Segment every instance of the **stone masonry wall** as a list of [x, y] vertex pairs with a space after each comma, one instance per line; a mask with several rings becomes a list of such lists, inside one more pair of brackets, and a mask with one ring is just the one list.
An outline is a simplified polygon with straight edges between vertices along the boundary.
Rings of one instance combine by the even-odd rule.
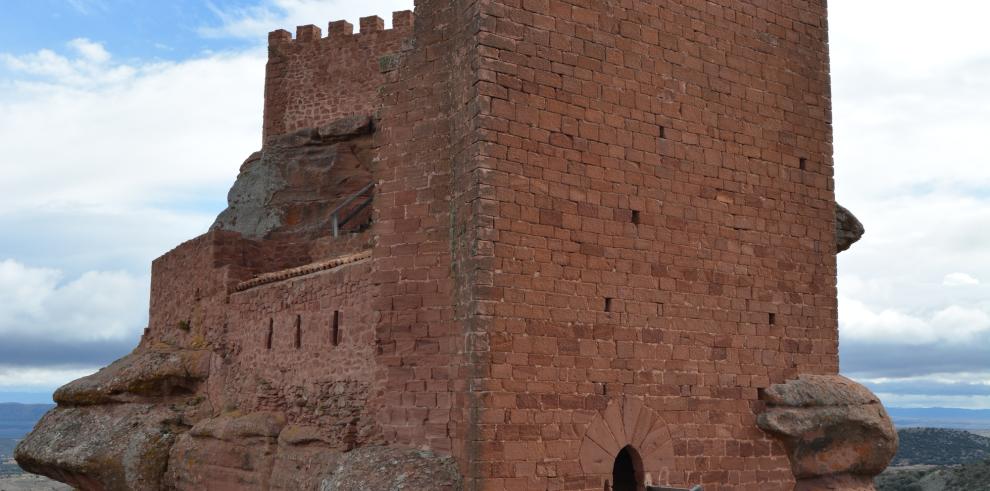
[[211, 379], [224, 381], [211, 388], [211, 398], [246, 413], [259, 411], [284, 412], [288, 423], [319, 428], [319, 435], [311, 435], [332, 444], [334, 448], [348, 450], [359, 444], [381, 443], [380, 433], [375, 424], [376, 411], [365, 407], [374, 372], [376, 346], [371, 305], [376, 294], [369, 283], [370, 263], [366, 260], [336, 269], [261, 286], [231, 295], [228, 307], [228, 331], [224, 339], [226, 355]]
[[304, 128], [318, 127], [332, 120], [355, 115], [369, 115], [379, 107], [378, 90], [384, 82], [383, 68], [394, 62], [386, 55], [396, 52], [409, 37], [413, 22], [412, 12], [404, 11], [393, 14], [393, 29], [384, 29], [384, 21], [376, 16], [361, 18], [358, 34], [353, 33], [353, 26], [344, 20], [329, 23], [328, 37], [323, 38], [321, 28], [311, 25], [298, 27], [295, 41], [288, 31], [280, 30], [272, 32], [269, 37], [269, 58], [267, 67], [263, 134], [265, 139]]
[[491, 366], [476, 386], [485, 388], [478, 431], [488, 437], [479, 458], [482, 489], [602, 489], [618, 449], [634, 440], [635, 419], [620, 424], [629, 398], [646, 403], [663, 435], [644, 471], [670, 485], [704, 484], [706, 489], [790, 489], [794, 481], [782, 447], [755, 427], [759, 390], [802, 373], [838, 372], [830, 102], [824, 1], [659, 1], [497, 0], [482, 3], [479, 85], [484, 162], [492, 168], [485, 181], [494, 187], [495, 202], [485, 209], [493, 216]]
[[380, 346], [378, 387], [375, 392], [383, 395], [382, 423], [387, 441], [403, 445], [422, 446], [458, 456], [463, 469], [470, 461], [464, 437], [471, 424], [466, 422], [464, 394], [469, 390], [464, 357], [467, 313], [457, 299], [457, 292], [470, 286], [471, 277], [461, 273], [472, 266], [453, 258], [456, 251], [470, 245], [469, 214], [457, 214], [476, 187], [459, 180], [454, 162], [470, 154], [466, 146], [473, 142], [470, 99], [472, 91], [472, 27], [477, 25], [473, 1], [423, 0], [416, 5], [415, 43], [401, 53], [396, 70], [389, 71], [383, 87], [378, 162], [381, 180], [377, 189], [374, 231], [377, 239], [373, 261], [373, 277], [381, 286], [381, 295], [374, 305], [380, 316], [375, 329]]

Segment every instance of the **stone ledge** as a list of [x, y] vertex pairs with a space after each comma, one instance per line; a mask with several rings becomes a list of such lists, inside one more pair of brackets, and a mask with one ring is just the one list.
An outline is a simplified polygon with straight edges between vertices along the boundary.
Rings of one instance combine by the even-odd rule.
[[238, 284], [233, 289], [233, 293], [242, 292], [260, 286], [328, 270], [370, 258], [372, 254], [370, 250], [343, 256], [298, 267], [264, 274]]

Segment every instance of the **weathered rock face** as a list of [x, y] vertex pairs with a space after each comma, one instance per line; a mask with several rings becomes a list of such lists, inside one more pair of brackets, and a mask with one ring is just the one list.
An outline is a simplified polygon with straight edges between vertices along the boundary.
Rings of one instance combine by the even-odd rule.
[[862, 223], [847, 209], [837, 203], [836, 206], [836, 244], [837, 252], [842, 252], [848, 250], [854, 243], [858, 242], [865, 233], [865, 229]]
[[196, 392], [197, 386], [209, 375], [210, 352], [206, 350], [150, 350], [136, 352], [117, 361], [93, 375], [72, 382], [58, 389], [54, 395], [54, 400], [61, 405], [82, 406], [118, 403], [143, 402], [187, 396]]
[[65, 482], [83, 490], [117, 490], [156, 489], [161, 487], [163, 474], [168, 464], [169, 451], [178, 436], [211, 410], [205, 399], [197, 394], [209, 371], [210, 352], [198, 350], [139, 350], [93, 375], [70, 383], [56, 392], [55, 399], [59, 406], [44, 417], [37, 426], [44, 430], [31, 432], [17, 447], [14, 457], [25, 470]]
[[[319, 491], [346, 491], [355, 490], [378, 491], [422, 490], [441, 491], [461, 490], [461, 482], [456, 463], [452, 458], [439, 456], [433, 452], [407, 449], [397, 449], [373, 446], [359, 449], [345, 455], [320, 483]], [[388, 468], [388, 472], [380, 471]]]
[[228, 208], [219, 215], [211, 228], [241, 233], [245, 238], [259, 239], [281, 234], [301, 235], [314, 237], [325, 233], [329, 226], [330, 213], [340, 200], [356, 192], [371, 181], [371, 134], [374, 128], [373, 122], [368, 116], [355, 116], [341, 119], [319, 128], [309, 128], [272, 139], [265, 148], [249, 157], [242, 166], [236, 181], [228, 195]]
[[787, 450], [798, 485], [796, 489], [814, 489], [873, 490], [872, 478], [886, 468], [897, 451], [897, 434], [888, 415], [877, 397], [860, 384], [841, 376], [807, 375], [786, 383], [775, 385], [765, 390], [760, 396], [767, 403], [767, 410], [758, 417], [758, 426], [779, 438]]

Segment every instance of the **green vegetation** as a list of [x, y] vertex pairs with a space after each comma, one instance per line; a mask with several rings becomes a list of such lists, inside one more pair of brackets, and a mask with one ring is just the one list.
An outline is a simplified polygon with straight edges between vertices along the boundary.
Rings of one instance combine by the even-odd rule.
[[990, 490], [990, 438], [966, 431], [931, 428], [906, 428], [898, 431], [900, 446], [891, 468], [876, 478], [877, 491], [955, 491]]
[[892, 465], [896, 466], [917, 465], [952, 465], [990, 459], [990, 439], [970, 432], [958, 430], [933, 428], [907, 428], [898, 431], [900, 443], [898, 452], [893, 461]]
[[990, 490], [990, 459], [961, 465], [946, 466], [892, 467], [876, 478], [876, 487], [878, 491], [963, 491]]

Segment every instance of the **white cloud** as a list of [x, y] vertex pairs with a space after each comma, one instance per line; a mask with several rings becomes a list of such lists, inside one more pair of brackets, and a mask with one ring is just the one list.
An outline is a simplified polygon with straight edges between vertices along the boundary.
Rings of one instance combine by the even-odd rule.
[[0, 95], [0, 170], [5, 178], [0, 181], [0, 214], [34, 210], [40, 207], [105, 209], [119, 211], [160, 204], [172, 207], [199, 194], [223, 198], [242, 161], [260, 146], [261, 121], [265, 57], [261, 49], [237, 54], [222, 54], [176, 63], [155, 63], [131, 66], [112, 63], [109, 55], [97, 44], [77, 39], [75, 57], [68, 58], [46, 50], [24, 56], [0, 55], [8, 66], [33, 78], [17, 80], [12, 90]]
[[[918, 0], [872, 0], [868, 2], [853, 0], [830, 1], [830, 47], [832, 59], [837, 191], [841, 198], [913, 194], [912, 187], [951, 192], [986, 189], [990, 181], [990, 158], [981, 144], [990, 129], [990, 121], [985, 116], [990, 110], [990, 45], [984, 42], [982, 22], [990, 13], [990, 4], [958, 0], [947, 0], [935, 8]], [[919, 35], [918, 26], [925, 26], [924, 35]]]
[[964, 344], [976, 340], [979, 335], [990, 331], [990, 314], [980, 309], [952, 305], [926, 316], [911, 315], [894, 308], [873, 309], [860, 301], [840, 295], [839, 304], [839, 320], [843, 341], [853, 342], [866, 341], [885, 344], [922, 345], [937, 343], [950, 344]]
[[260, 42], [264, 41], [268, 32], [279, 28], [294, 31], [295, 26], [312, 24], [322, 27], [325, 36], [328, 22], [345, 18], [354, 25], [356, 32], [360, 17], [378, 15], [384, 19], [387, 27], [391, 25], [392, 12], [413, 9], [413, 0], [366, 0], [362, 2], [355, 2], [344, 0], [265, 0], [258, 5], [226, 10], [211, 4], [211, 8], [222, 23], [218, 26], [204, 27], [199, 30], [201, 34], [208, 37], [235, 37], [256, 39]]
[[131, 338], [146, 325], [149, 285], [149, 278], [136, 276], [122, 271], [91, 271], [67, 282], [62, 282], [62, 272], [48, 268], [32, 268], [9, 259], [0, 262], [0, 336], [22, 338], [57, 337], [59, 341], [72, 341], [115, 340]]
[[79, 13], [83, 15], [89, 15], [97, 11], [101, 11], [104, 12], [108, 10], [108, 7], [104, 0], [67, 0], [68, 4]]
[[48, 368], [25, 368], [0, 366], [0, 389], [7, 391], [12, 390], [23, 390], [54, 389], [76, 379], [95, 373], [99, 368], [68, 369]]
[[105, 48], [103, 44], [91, 41], [85, 38], [77, 38], [70, 41], [68, 45], [80, 54], [86, 61], [97, 64], [104, 64], [110, 61], [111, 55]]
[[[58, 84], [75, 87], [84, 87], [124, 82], [133, 77], [137, 71], [134, 67], [110, 64], [111, 56], [101, 43], [94, 42], [85, 38], [77, 38], [68, 42], [66, 46], [72, 53], [73, 57], [66, 56], [49, 49], [43, 49], [33, 53], [17, 56], [0, 52], [0, 62], [12, 71], [32, 76]], [[51, 87], [47, 83], [43, 87]]]
[[11, 260], [0, 261], [0, 296], [3, 300], [0, 304], [0, 326], [6, 325], [12, 322], [19, 315], [43, 315], [42, 306], [50, 293], [54, 290], [61, 276], [61, 272], [57, 270], [41, 268], [31, 269]]
[[970, 286], [980, 284], [979, 280], [965, 273], [952, 273], [945, 276], [943, 280], [943, 286]]
[[[861, 373], [930, 375], [936, 372], [948, 380], [964, 380], [967, 371], [986, 368], [986, 346], [990, 341], [990, 285], [978, 280], [990, 274], [990, 158], [981, 144], [990, 130], [990, 47], [982, 38], [981, 20], [990, 14], [990, 4], [948, 0], [935, 9], [919, 0], [829, 1], [830, 49], [832, 57], [836, 198], [861, 218], [868, 232], [861, 242], [839, 256], [840, 326], [844, 369]], [[988, 408], [988, 398], [931, 394], [887, 400], [895, 405], [913, 404]], [[918, 25], [925, 25], [925, 35], [918, 35]]]

